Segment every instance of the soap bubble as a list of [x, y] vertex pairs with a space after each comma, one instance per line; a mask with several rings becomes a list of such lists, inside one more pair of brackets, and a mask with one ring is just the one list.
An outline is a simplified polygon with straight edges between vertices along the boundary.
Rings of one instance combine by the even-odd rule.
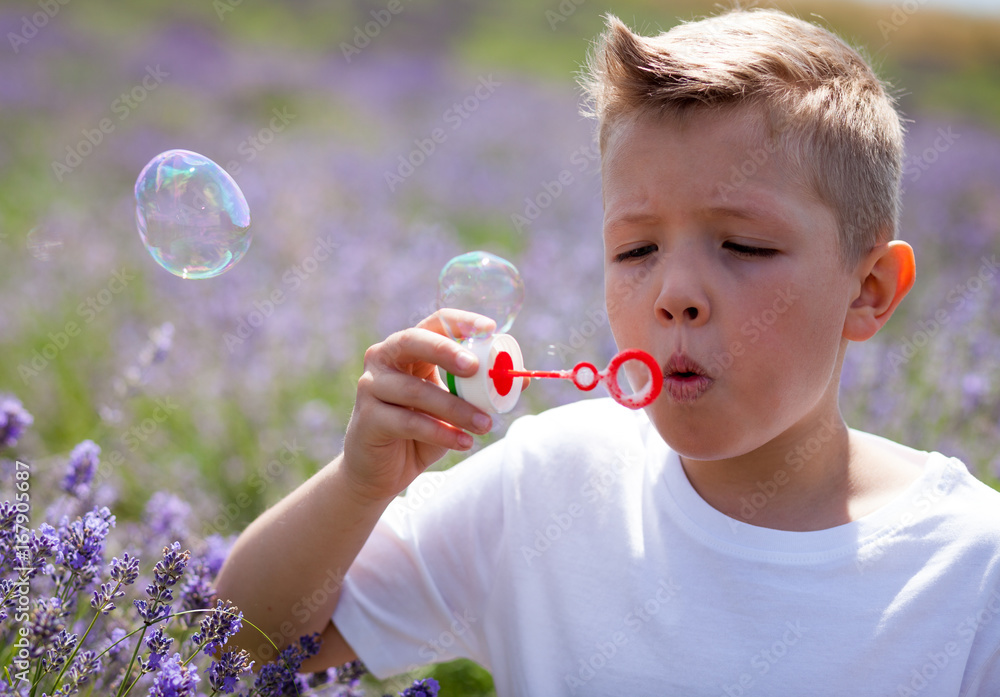
[[233, 267], [244, 255], [251, 243], [249, 207], [243, 194], [229, 174], [210, 159], [190, 151], [175, 149], [158, 154], [144, 168], [137, 179], [135, 187], [137, 228], [144, 244], [156, 262], [171, 273], [186, 279], [200, 279], [218, 276]]
[[[479, 313], [496, 321], [495, 334], [505, 333], [511, 326], [521, 308], [524, 298], [524, 285], [518, 270], [507, 260], [483, 251], [467, 253], [453, 258], [445, 265], [439, 277], [438, 302], [440, 308], [454, 308]], [[477, 338], [477, 335], [460, 334], [446, 327], [449, 334], [454, 339]]]

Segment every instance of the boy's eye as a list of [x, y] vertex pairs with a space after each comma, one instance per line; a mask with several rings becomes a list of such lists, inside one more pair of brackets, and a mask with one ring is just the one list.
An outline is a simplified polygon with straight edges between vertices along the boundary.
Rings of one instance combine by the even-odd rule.
[[615, 261], [620, 263], [621, 262], [636, 261], [644, 258], [655, 252], [657, 248], [656, 245], [646, 245], [619, 254], [615, 256]]
[[751, 257], [774, 257], [778, 252], [778, 250], [766, 248], [753, 247], [730, 242], [726, 242], [723, 246], [727, 248], [738, 256]]

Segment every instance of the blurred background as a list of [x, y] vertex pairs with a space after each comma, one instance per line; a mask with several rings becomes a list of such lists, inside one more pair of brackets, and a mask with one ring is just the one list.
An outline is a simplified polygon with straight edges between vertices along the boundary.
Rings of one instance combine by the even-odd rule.
[[[155, 493], [184, 503], [181, 533], [193, 539], [235, 533], [339, 452], [366, 346], [434, 311], [438, 272], [449, 258], [479, 248], [513, 260], [523, 275], [528, 299], [513, 328], [529, 366], [552, 370], [587, 360], [603, 366], [615, 351], [603, 310], [600, 185], [592, 123], [581, 117], [576, 75], [607, 10], [646, 34], [716, 10], [711, 3], [577, 0], [424, 0], [141, 2], [54, 0], [0, 4], [0, 392], [17, 396], [35, 421], [16, 449], [35, 464], [39, 486], [54, 485], [72, 447], [88, 437], [102, 447], [98, 492], [122, 520], [142, 520]], [[998, 367], [1000, 250], [1000, 12], [994, 3], [800, 1], [767, 3], [828, 26], [864, 51], [897, 94], [908, 129], [902, 237], [917, 251], [918, 285], [876, 339], [851, 348], [844, 369], [841, 404], [849, 425], [959, 458], [994, 487], [1000, 472], [1000, 371]], [[133, 189], [137, 174], [155, 154], [174, 147], [198, 151], [227, 168], [246, 194], [253, 218], [253, 244], [243, 261], [218, 279], [183, 281], [154, 264], [135, 230]], [[489, 675], [464, 662], [433, 669], [446, 694], [491, 694]], [[533, 384], [515, 413], [497, 422], [496, 438], [514, 417], [582, 397], [565, 383]]]

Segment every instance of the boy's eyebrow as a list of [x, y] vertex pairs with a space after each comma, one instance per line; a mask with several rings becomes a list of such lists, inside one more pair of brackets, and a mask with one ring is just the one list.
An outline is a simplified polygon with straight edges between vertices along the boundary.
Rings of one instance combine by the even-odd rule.
[[748, 203], [735, 206], [711, 206], [704, 210], [705, 217], [730, 217], [744, 220], [762, 222], [781, 228], [795, 228], [791, 224], [784, 211], [778, 208], [757, 205]]
[[[747, 204], [736, 206], [717, 205], [705, 208], [701, 212], [703, 217], [707, 218], [716, 217], [730, 217], [753, 221], [763, 221], [784, 222], [784, 218], [779, 212], [763, 207]], [[626, 225], [641, 225], [656, 224], [662, 222], [662, 216], [652, 212], [640, 212], [627, 212], [613, 218], [605, 223], [605, 229], [612, 229]]]
[[749, 205], [741, 206], [712, 206], [704, 210], [706, 217], [733, 217], [748, 220], [774, 219], [781, 218], [773, 212], [761, 207]]
[[662, 217], [657, 214], [649, 212], [632, 212], [622, 214], [613, 218], [605, 223], [604, 228], [609, 229], [616, 228], [625, 225], [641, 225], [658, 223], [662, 221]]

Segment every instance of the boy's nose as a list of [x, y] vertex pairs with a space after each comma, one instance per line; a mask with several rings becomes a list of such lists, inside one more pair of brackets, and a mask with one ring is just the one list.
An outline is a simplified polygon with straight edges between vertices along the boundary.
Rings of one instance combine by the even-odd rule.
[[659, 322], [665, 325], [687, 324], [693, 327], [704, 325], [708, 320], [710, 312], [709, 304], [701, 284], [695, 281], [690, 274], [681, 272], [676, 274], [671, 274], [665, 279], [660, 293], [656, 300], [655, 311]]
[[[687, 308], [683, 311], [682, 316], [685, 315], [692, 321], [697, 319], [699, 312], [697, 307], [692, 306]], [[668, 311], [664, 310], [667, 319], [671, 320], [675, 317]]]

